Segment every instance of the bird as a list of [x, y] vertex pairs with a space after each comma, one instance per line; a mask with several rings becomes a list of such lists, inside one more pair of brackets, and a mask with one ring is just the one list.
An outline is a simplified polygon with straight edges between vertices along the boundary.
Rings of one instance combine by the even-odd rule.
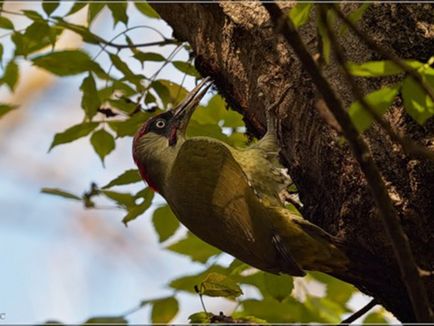
[[306, 275], [306, 270], [330, 273], [347, 270], [348, 258], [333, 236], [326, 231], [286, 208], [281, 193], [287, 188], [290, 181], [286, 172], [279, 160], [279, 147], [277, 137], [277, 119], [275, 111], [283, 99], [283, 95], [272, 105], [266, 109], [267, 125], [267, 132], [259, 141], [244, 148], [235, 148], [219, 140], [208, 137], [186, 137], [186, 131], [193, 112], [212, 84], [210, 77], [206, 77], [189, 93], [178, 106], [150, 118], [139, 128], [133, 139], [132, 154], [141, 176], [148, 186], [163, 196], [179, 221], [200, 239], [246, 263], [253, 267], [269, 273], [302, 276]]

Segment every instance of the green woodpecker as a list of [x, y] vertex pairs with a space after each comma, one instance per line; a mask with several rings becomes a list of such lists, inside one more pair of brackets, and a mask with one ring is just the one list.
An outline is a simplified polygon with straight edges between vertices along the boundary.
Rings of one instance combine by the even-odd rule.
[[346, 269], [347, 259], [344, 253], [333, 244], [333, 237], [320, 228], [286, 209], [280, 197], [280, 192], [287, 187], [287, 178], [278, 158], [279, 149], [276, 138], [276, 119], [271, 110], [267, 110], [267, 134], [255, 144], [243, 149], [236, 149], [216, 139], [205, 137], [195, 137], [186, 139], [185, 132], [189, 121], [195, 109], [211, 84], [207, 84], [210, 78], [206, 78], [175, 108], [151, 118], [138, 130], [133, 141], [133, 157], [142, 177], [148, 185], [164, 197], [178, 219], [192, 232], [204, 241], [259, 269], [276, 274], [285, 273], [296, 276], [305, 276], [304, 270], [315, 270], [325, 272], [342, 271]]

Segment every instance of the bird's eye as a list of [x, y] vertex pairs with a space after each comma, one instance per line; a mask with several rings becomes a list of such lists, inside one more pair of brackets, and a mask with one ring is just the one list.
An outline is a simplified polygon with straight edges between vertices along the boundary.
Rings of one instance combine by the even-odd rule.
[[160, 119], [156, 121], [155, 125], [156, 127], [161, 129], [165, 127], [166, 125], [166, 121], [162, 119]]

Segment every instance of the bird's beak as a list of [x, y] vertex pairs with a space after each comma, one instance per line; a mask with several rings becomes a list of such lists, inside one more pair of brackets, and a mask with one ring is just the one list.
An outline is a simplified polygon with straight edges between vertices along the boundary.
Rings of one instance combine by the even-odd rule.
[[211, 79], [210, 77], [206, 77], [196, 86], [178, 106], [173, 109], [174, 113], [174, 117], [173, 117], [176, 122], [176, 129], [183, 134], [185, 134], [189, 121], [194, 111], [205, 94], [212, 84], [213, 83], [208, 83]]

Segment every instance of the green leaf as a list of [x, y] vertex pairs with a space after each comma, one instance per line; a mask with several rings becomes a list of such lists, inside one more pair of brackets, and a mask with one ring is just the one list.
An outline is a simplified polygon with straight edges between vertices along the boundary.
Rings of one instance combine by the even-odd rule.
[[19, 68], [15, 61], [11, 60], [7, 65], [3, 76], [1, 80], [1, 82], [6, 84], [12, 92], [14, 90], [19, 78]]
[[101, 129], [95, 132], [92, 134], [90, 141], [96, 153], [97, 153], [101, 160], [104, 165], [104, 158], [109, 154], [115, 149], [115, 142], [113, 136], [105, 130]]
[[84, 8], [84, 7], [88, 5], [88, 3], [82, 2], [75, 2], [69, 11], [65, 16], [69, 16], [79, 11]]
[[68, 143], [85, 136], [89, 134], [97, 127], [99, 123], [95, 122], [85, 122], [71, 127], [62, 132], [55, 135], [53, 140], [50, 146], [49, 151], [54, 147], [58, 145]]
[[43, 193], [58, 196], [65, 198], [77, 200], [81, 200], [81, 198], [80, 197], [76, 195], [65, 191], [57, 188], [46, 188], [46, 187], [41, 189], [41, 193]]
[[159, 243], [163, 242], [171, 237], [178, 229], [180, 224], [179, 222], [168, 205], [157, 208], [155, 211], [154, 210], [152, 221], [155, 229], [159, 237]]
[[134, 206], [131, 209], [130, 207], [127, 214], [122, 220], [126, 227], [127, 225], [130, 221], [131, 221], [135, 219], [140, 215], [142, 214], [151, 206], [152, 200], [154, 196], [154, 192], [149, 188], [145, 188], [145, 189], [141, 191], [136, 194], [135, 199], [143, 198], [143, 202], [141, 204]]
[[170, 322], [176, 315], [178, 313], [179, 309], [178, 301], [172, 297], [156, 300], [153, 303], [151, 314], [151, 319], [152, 323], [161, 323], [165, 324]]
[[354, 286], [348, 283], [342, 281], [326, 274], [317, 272], [309, 272], [308, 275], [323, 283], [327, 286], [327, 298], [342, 305], [346, 305], [346, 304], [357, 290]]
[[[404, 80], [401, 91], [406, 111], [412, 118], [422, 125], [430, 118], [434, 115], [434, 103], [430, 96], [420, 86], [412, 77], [408, 76]], [[431, 85], [434, 85], [434, 75], [430, 75], [426, 74], [421, 77]]]
[[[85, 42], [92, 44], [98, 44], [104, 41], [103, 40], [103, 39], [97, 35], [91, 32], [88, 27], [83, 26], [74, 24], [67, 22], [60, 17], [54, 17], [51, 19], [56, 19], [59, 26], [72, 31], [80, 35]], [[90, 6], [95, 5], [100, 5], [95, 3], [91, 3]]]
[[40, 16], [42, 15], [37, 12], [38, 11], [30, 10], [22, 10], [21, 12], [28, 18], [34, 21], [44, 21], [44, 17]]
[[169, 103], [174, 107], [177, 105], [187, 96], [188, 92], [184, 87], [168, 80], [161, 79], [153, 82], [150, 86], [157, 93], [161, 100], [165, 108], [167, 107]]
[[67, 76], [79, 74], [88, 71], [95, 69], [95, 65], [87, 53], [83, 52], [79, 50], [66, 50], [62, 51], [54, 52], [36, 57], [32, 59], [33, 64], [50, 72], [56, 75], [61, 76]]
[[367, 315], [365, 319], [363, 320], [363, 324], [387, 324], [387, 320], [384, 318], [384, 314], [380, 312], [376, 311], [378, 312], [373, 312]]
[[128, 22], [127, 7], [127, 3], [128, 2], [124, 1], [123, 2], [109, 3], [107, 3], [107, 5], [112, 14], [114, 22], [114, 26], [116, 26], [118, 22], [122, 22], [126, 26]]
[[0, 42], [0, 67], [3, 67], [2, 64], [3, 57], [4, 51], [3, 43], [2, 45]]
[[222, 274], [226, 272], [226, 269], [219, 265], [213, 265], [206, 270], [199, 273], [195, 275], [189, 275], [180, 277], [171, 281], [169, 285], [172, 288], [176, 290], [183, 291], [191, 293], [195, 293], [195, 286], [199, 286], [200, 282], [204, 280], [209, 273], [216, 272]]
[[17, 108], [17, 106], [3, 103], [0, 103], [0, 118], [4, 116], [4, 115]]
[[218, 297], [235, 298], [243, 294], [242, 290], [236, 282], [229, 277], [225, 275], [213, 272], [214, 273], [209, 273], [200, 285], [199, 289], [201, 294], [207, 295], [213, 297]]
[[[348, 15], [347, 17], [351, 22], [355, 23], [359, 21], [363, 16], [367, 9], [369, 8], [370, 4], [371, 3], [363, 3], [357, 8]], [[348, 31], [348, 27], [346, 24], [342, 24], [342, 25], [339, 30], [339, 32], [343, 37]]]
[[82, 98], [81, 105], [85, 112], [87, 117], [91, 118], [96, 115], [101, 105], [101, 102], [99, 98], [98, 93], [93, 75], [90, 73], [83, 81], [80, 88], [83, 94]]
[[142, 65], [143, 68], [143, 62], [148, 61], [161, 62], [167, 60], [161, 54], [152, 52], [142, 52], [138, 50], [137, 49], [134, 53], [133, 57], [139, 61]]
[[107, 325], [114, 324], [123, 325], [127, 325], [128, 321], [123, 317], [115, 316], [103, 316], [99, 317], [93, 317], [85, 321], [83, 325], [94, 324]]
[[138, 10], [143, 14], [151, 18], [155, 18], [157, 19], [161, 17], [159, 15], [148, 3], [144, 2], [134, 2], [135, 5]]
[[192, 260], [197, 262], [206, 263], [210, 257], [220, 253], [218, 249], [204, 242], [189, 232], [187, 237], [174, 244], [170, 245], [167, 249], [174, 252], [184, 255], [189, 256]]
[[292, 277], [287, 275], [276, 275], [269, 273], [264, 273], [264, 281], [265, 287], [268, 293], [274, 298], [278, 301], [282, 301], [291, 295], [294, 286]]
[[271, 298], [265, 298], [262, 300], [249, 299], [242, 302], [245, 315], [254, 315], [255, 317], [276, 323], [290, 323], [311, 321], [308, 314], [305, 314], [305, 310], [300, 302], [296, 301], [290, 297], [287, 301], [279, 302]]
[[88, 26], [90, 26], [94, 20], [99, 14], [106, 4], [102, 2], [93, 2], [89, 4], [89, 9], [87, 18], [87, 22]]
[[[385, 87], [379, 90], [370, 93], [364, 96], [364, 100], [371, 106], [378, 115], [383, 115], [388, 109], [393, 102], [399, 90], [398, 86], [393, 87]], [[352, 103], [348, 111], [350, 117], [357, 130], [360, 132], [362, 132], [369, 128], [375, 119], [364, 107], [359, 101]]]
[[[317, 28], [318, 26], [318, 32], [321, 40], [322, 56], [324, 60], [325, 63], [329, 64], [330, 62], [331, 45], [330, 40], [328, 36], [327, 29], [318, 15]], [[332, 10], [328, 9], [326, 13], [326, 19], [329, 25], [333, 25], [334, 19], [335, 21], [335, 16]]]
[[[395, 75], [403, 72], [403, 70], [390, 60], [385, 60], [381, 61], [370, 61], [359, 64], [351, 62], [347, 62], [346, 66], [350, 74], [355, 76], [366, 77], [377, 77]], [[413, 60], [405, 60], [406, 64], [412, 68], [417, 69], [423, 66], [423, 63]]]
[[191, 324], [209, 324], [211, 321], [211, 317], [214, 315], [211, 313], [203, 312], [199, 312], [193, 314], [188, 317], [190, 325]]
[[290, 10], [289, 15], [289, 17], [292, 21], [295, 27], [298, 28], [305, 24], [308, 20], [313, 7], [313, 3], [298, 3]]
[[123, 193], [112, 191], [104, 190], [100, 191], [107, 197], [112, 200], [116, 202], [119, 205], [127, 208], [132, 207], [135, 205], [135, 197], [129, 193]]
[[60, 3], [60, 1], [58, 0], [43, 0], [42, 6], [45, 13], [49, 16], [57, 9]]
[[14, 26], [12, 22], [7, 18], [3, 16], [0, 16], [0, 28], [3, 29], [14, 30]]
[[113, 64], [116, 68], [118, 70], [122, 73], [127, 80], [134, 84], [138, 88], [142, 87], [140, 82], [141, 80], [140, 75], [138, 75], [134, 74], [126, 63], [122, 61], [118, 55], [110, 54], [110, 58]]
[[180, 71], [186, 74], [194, 77], [198, 78], [202, 77], [200, 75], [194, 67], [190, 63], [182, 61], [173, 61], [172, 64]]
[[118, 137], [133, 136], [137, 131], [140, 126], [150, 117], [150, 113], [144, 112], [140, 112], [126, 120], [122, 121], [112, 121], [108, 122], [109, 125], [111, 129], [113, 129], [116, 133]]
[[114, 186], [124, 185], [138, 182], [142, 181], [142, 180], [139, 173], [137, 169], [131, 169], [124, 172], [120, 175], [111, 181], [106, 185], [101, 188], [104, 189], [110, 188]]

